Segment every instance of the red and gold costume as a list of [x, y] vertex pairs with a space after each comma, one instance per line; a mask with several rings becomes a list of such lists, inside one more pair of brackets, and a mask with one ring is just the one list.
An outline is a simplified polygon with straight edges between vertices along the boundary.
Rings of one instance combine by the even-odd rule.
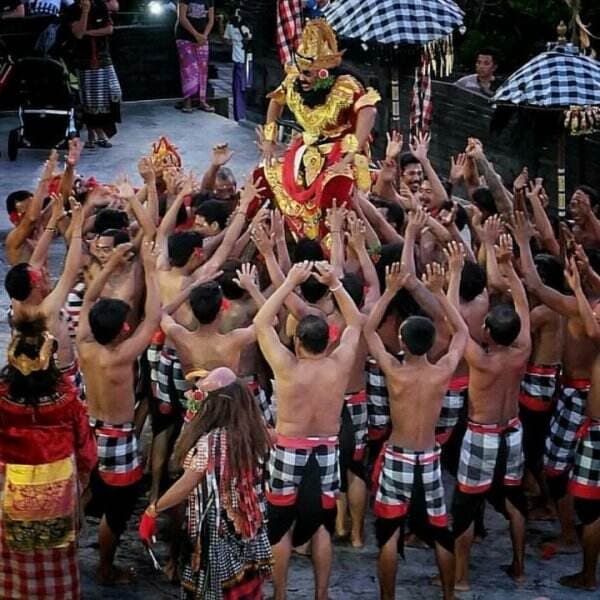
[[[338, 205], [347, 204], [355, 186], [367, 191], [371, 184], [368, 166], [368, 143], [361, 149], [355, 133], [359, 114], [362, 109], [375, 106], [380, 99], [378, 92], [371, 88], [365, 89], [357, 79], [348, 74], [338, 75], [334, 80], [323, 104], [311, 107], [305, 104], [297, 84], [300, 70], [318, 71], [319, 77], [328, 78], [328, 69], [340, 66], [342, 53], [338, 52], [336, 38], [328, 24], [322, 20], [308, 21], [303, 33], [302, 42], [296, 54], [296, 66], [287, 66], [285, 79], [278, 88], [268, 95], [271, 100], [291, 111], [303, 132], [295, 137], [282, 158], [261, 168], [269, 190], [268, 197], [273, 198], [294, 235], [320, 239], [328, 232], [324, 223], [325, 211], [336, 198]], [[264, 127], [265, 139], [273, 142], [277, 135], [277, 124], [269, 123]], [[348, 155], [354, 158], [331, 170]]]

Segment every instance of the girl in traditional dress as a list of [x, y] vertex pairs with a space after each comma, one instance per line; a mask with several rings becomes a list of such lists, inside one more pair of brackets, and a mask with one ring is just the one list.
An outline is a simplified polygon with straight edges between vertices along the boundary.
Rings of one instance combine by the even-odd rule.
[[262, 484], [262, 467], [269, 445], [269, 437], [253, 395], [244, 383], [228, 368], [219, 368], [211, 372], [199, 387], [206, 395], [196, 416], [186, 425], [175, 450], [175, 460], [183, 460], [184, 474], [155, 504], [148, 507], [140, 524], [140, 536], [145, 543], [150, 544], [156, 529], [156, 514], [180, 503], [187, 498], [187, 531], [189, 542], [181, 578], [184, 598], [191, 600], [259, 600], [263, 598], [262, 585], [271, 568], [272, 557], [266, 529]]
[[8, 364], [0, 375], [0, 597], [4, 599], [43, 600], [72, 600], [81, 598], [76, 544], [79, 521], [79, 497], [88, 484], [89, 475], [97, 460], [96, 445], [85, 410], [72, 383], [60, 373], [55, 363], [56, 341], [45, 328], [43, 320], [14, 323], [14, 333], [8, 349]]

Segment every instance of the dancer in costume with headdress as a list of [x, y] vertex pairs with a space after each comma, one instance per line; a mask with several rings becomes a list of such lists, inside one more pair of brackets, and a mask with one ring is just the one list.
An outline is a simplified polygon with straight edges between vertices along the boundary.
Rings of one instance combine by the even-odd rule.
[[[295, 236], [321, 240], [326, 234], [325, 212], [336, 199], [338, 206], [348, 204], [355, 186], [367, 192], [371, 185], [368, 164], [370, 135], [376, 116], [375, 106], [380, 99], [378, 92], [371, 88], [366, 88], [352, 75], [343, 73], [340, 68], [343, 52], [339, 52], [335, 34], [325, 20], [309, 20], [304, 29], [301, 43], [295, 54], [295, 64], [286, 66], [286, 77], [278, 88], [268, 95], [270, 100], [266, 122], [261, 131], [260, 145], [263, 153], [264, 165], [259, 173], [269, 186], [267, 196], [272, 199], [285, 217], [288, 226]], [[282, 159], [274, 159], [274, 152], [279, 130], [277, 122], [286, 107], [292, 112], [303, 133], [294, 138]]]
[[81, 597], [76, 544], [79, 524], [79, 497], [88, 484], [90, 473], [97, 461], [96, 446], [83, 404], [79, 401], [78, 392], [67, 376], [60, 373], [55, 361], [57, 342], [47, 330], [42, 319], [16, 322], [8, 351], [8, 364], [0, 375], [0, 597], [8, 599], [47, 600], [73, 600]]

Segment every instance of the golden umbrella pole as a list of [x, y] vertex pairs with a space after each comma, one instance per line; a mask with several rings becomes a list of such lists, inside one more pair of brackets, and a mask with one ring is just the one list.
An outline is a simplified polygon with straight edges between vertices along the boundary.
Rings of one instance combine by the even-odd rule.
[[566, 132], [566, 130], [562, 127], [558, 137], [557, 152], [557, 190], [558, 210], [559, 218], [564, 219], [566, 215], [566, 196], [565, 173]]
[[399, 59], [397, 51], [397, 47], [395, 44], [393, 55], [391, 62], [391, 87], [392, 109], [392, 128], [390, 129], [400, 131], [400, 89], [399, 74], [400, 70], [396, 61]]

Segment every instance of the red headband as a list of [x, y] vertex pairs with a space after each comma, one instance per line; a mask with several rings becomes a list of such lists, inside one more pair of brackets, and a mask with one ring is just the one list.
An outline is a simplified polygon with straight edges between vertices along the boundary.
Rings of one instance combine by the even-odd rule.
[[21, 219], [21, 215], [16, 211], [10, 211], [9, 214], [9, 219], [13, 225], [18, 225]]
[[32, 286], [34, 286], [38, 284], [42, 281], [42, 273], [40, 270], [36, 269], [30, 267], [28, 270], [29, 281]]
[[222, 299], [220, 311], [221, 309], [223, 312], [227, 312], [231, 307], [231, 302], [227, 299], [224, 296]]

